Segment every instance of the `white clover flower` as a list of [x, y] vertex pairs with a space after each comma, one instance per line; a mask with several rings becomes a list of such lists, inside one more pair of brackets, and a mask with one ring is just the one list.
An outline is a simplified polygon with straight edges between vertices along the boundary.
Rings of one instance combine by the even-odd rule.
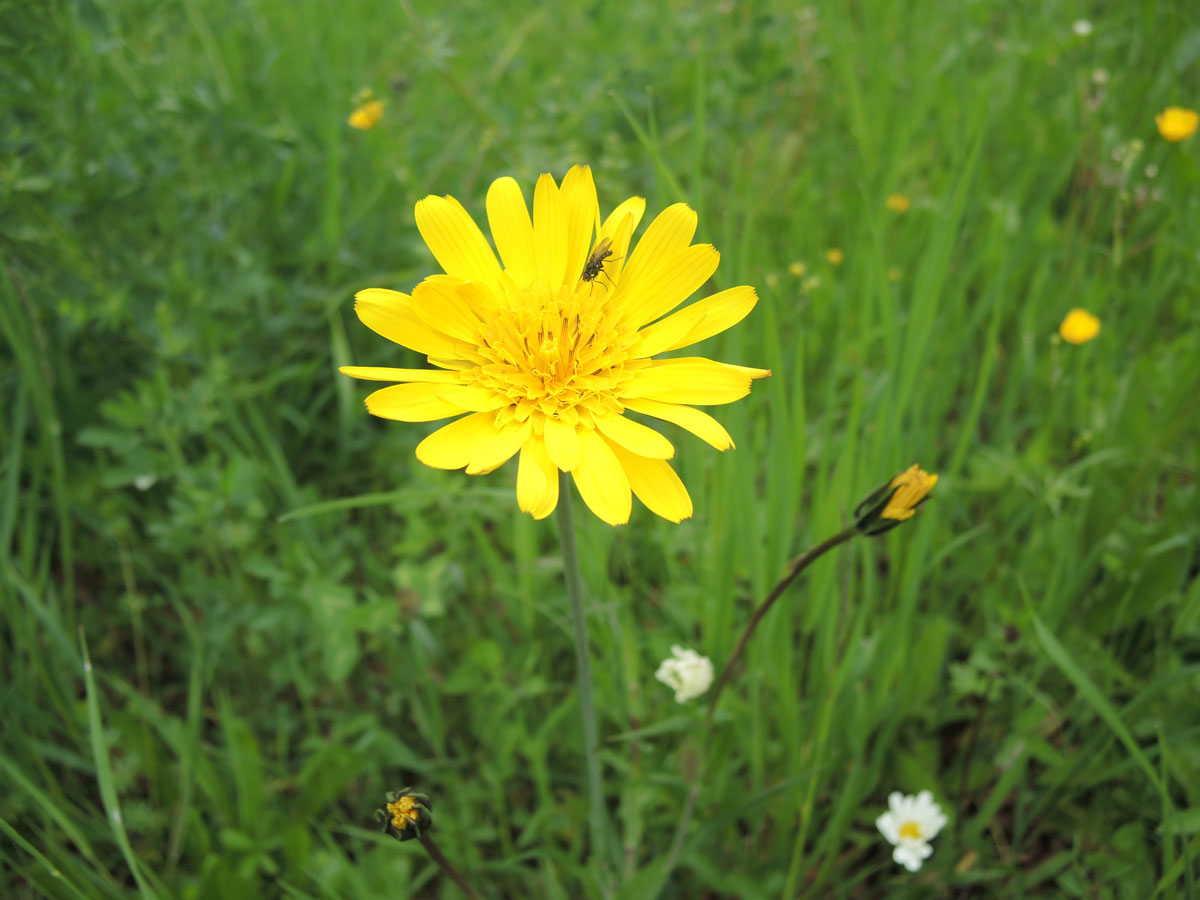
[[1089, 20], [1083, 19], [1078, 19], [1072, 24], [1072, 29], [1077, 36], [1086, 37], [1090, 35], [1093, 31], [1093, 25]]
[[672, 655], [661, 663], [655, 674], [656, 679], [675, 690], [675, 698], [678, 703], [684, 703], [704, 693], [712, 684], [714, 672], [712, 661], [691, 649], [673, 645], [671, 649]]
[[876, 819], [877, 828], [890, 843], [894, 845], [893, 858], [895, 862], [904, 866], [911, 872], [919, 871], [925, 859], [932, 855], [933, 850], [929, 843], [947, 823], [947, 819], [929, 791], [925, 790], [914, 796], [893, 792], [888, 797], [889, 810]]

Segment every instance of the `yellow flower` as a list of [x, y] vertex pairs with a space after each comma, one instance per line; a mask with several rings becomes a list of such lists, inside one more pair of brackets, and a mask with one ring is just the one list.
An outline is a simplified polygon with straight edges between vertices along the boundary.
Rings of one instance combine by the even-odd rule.
[[899, 194], [890, 194], [886, 201], [886, 208], [899, 214], [905, 213], [908, 209], [910, 205], [910, 199], [907, 195]]
[[844, 260], [844, 254], [842, 250], [838, 248], [832, 248], [826, 252], [826, 258], [829, 263], [835, 266], [841, 265]]
[[1069, 311], [1059, 327], [1059, 332], [1062, 338], [1068, 342], [1077, 345], [1085, 343], [1093, 339], [1098, 335], [1101, 325], [1100, 320], [1085, 309], [1076, 308]]
[[800, 261], [793, 261], [788, 267], [788, 273], [795, 277], [802, 277], [807, 271], [805, 264]]
[[376, 126], [382, 117], [384, 105], [382, 101], [374, 100], [365, 103], [354, 110], [348, 119], [348, 123], [351, 127], [361, 130], [369, 130]]
[[1167, 107], [1162, 113], [1158, 114], [1155, 118], [1160, 135], [1165, 139], [1172, 142], [1180, 142], [1195, 134], [1200, 123], [1200, 116], [1196, 111], [1178, 107]]
[[908, 519], [914, 514], [916, 506], [924, 500], [938, 481], [938, 476], [927, 473], [915, 464], [893, 478], [888, 487], [897, 489], [881, 513], [879, 517], [902, 521]]
[[897, 267], [890, 267], [887, 273], [888, 280], [892, 282], [898, 282], [902, 276], [902, 270]]
[[426, 356], [433, 369], [342, 367], [342, 373], [367, 380], [404, 382], [373, 392], [365, 401], [370, 414], [399, 421], [420, 422], [462, 416], [429, 435], [416, 448], [417, 459], [432, 467], [483, 474], [499, 467], [520, 451], [516, 496], [521, 509], [540, 519], [554, 511], [559, 498], [559, 471], [570, 472], [585, 503], [601, 520], [614, 525], [629, 521], [632, 493], [657, 515], [678, 523], [694, 510], [688, 492], [668, 462], [675, 450], [667, 437], [625, 415], [632, 412], [677, 424], [722, 451], [734, 444], [718, 421], [690, 405], [727, 404], [748, 395], [752, 381], [770, 372], [693, 357], [654, 359], [655, 355], [691, 345], [734, 326], [754, 307], [758, 297], [751, 286], [732, 287], [667, 316], [712, 276], [720, 256], [710, 244], [691, 245], [697, 214], [683, 203], [664, 209], [631, 250], [632, 234], [646, 210], [643, 198], [629, 198], [602, 220], [590, 168], [576, 165], [558, 186], [550, 175], [542, 174], [534, 191], [532, 220], [521, 189], [513, 178], [496, 179], [487, 193], [486, 210], [500, 261], [468, 212], [454, 198], [429, 196], [416, 204], [417, 228], [446, 274], [430, 275], [409, 294], [372, 288], [357, 293], [356, 310], [363, 323], [384, 337]]

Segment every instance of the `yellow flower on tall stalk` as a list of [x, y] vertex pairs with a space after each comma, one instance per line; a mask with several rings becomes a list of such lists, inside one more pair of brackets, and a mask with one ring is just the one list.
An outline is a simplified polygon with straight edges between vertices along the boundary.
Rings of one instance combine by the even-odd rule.
[[1193, 110], [1177, 107], [1168, 107], [1161, 113], [1156, 115], [1155, 119], [1160, 135], [1169, 142], [1180, 142], [1194, 135], [1200, 125], [1200, 114]]
[[840, 248], [831, 248], [826, 253], [826, 258], [829, 263], [835, 266], [839, 266], [843, 263], [845, 258], [844, 253]]
[[559, 185], [546, 173], [535, 184], [532, 219], [519, 184], [507, 176], [493, 182], [485, 207], [499, 259], [468, 212], [454, 198], [429, 196], [416, 204], [416, 226], [445, 273], [430, 275], [409, 294], [375, 288], [357, 293], [356, 310], [362, 322], [382, 336], [426, 356], [433, 369], [345, 367], [340, 371], [358, 379], [400, 382], [365, 398], [370, 414], [409, 423], [460, 417], [426, 437], [416, 448], [417, 459], [431, 467], [480, 474], [493, 471], [518, 453], [517, 498], [520, 508], [541, 520], [559, 504], [559, 471], [570, 473], [584, 501], [601, 520], [613, 525], [626, 523], [631, 513], [631, 493], [656, 514], [675, 523], [692, 515], [692, 499], [668, 461], [675, 451], [667, 437], [626, 415], [631, 412], [680, 425], [720, 451], [733, 446], [732, 438], [714, 418], [692, 406], [730, 403], [748, 395], [752, 381], [770, 372], [693, 357], [655, 359], [658, 354], [686, 347], [725, 330], [746, 317], [758, 299], [752, 286], [732, 287], [668, 315], [703, 285], [718, 267], [719, 253], [709, 244], [692, 245], [697, 213], [681, 202], [661, 212], [634, 247], [631, 238], [646, 209], [643, 198], [629, 198], [602, 220], [590, 168], [575, 165]]
[[888, 196], [886, 200], [886, 207], [891, 211], [901, 214], [905, 213], [908, 209], [910, 205], [910, 199], [907, 195], [895, 193]]

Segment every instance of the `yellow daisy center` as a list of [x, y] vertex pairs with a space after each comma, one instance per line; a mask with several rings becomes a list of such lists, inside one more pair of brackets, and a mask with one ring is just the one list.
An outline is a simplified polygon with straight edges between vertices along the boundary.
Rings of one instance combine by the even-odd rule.
[[899, 838], [917, 840], [921, 839], [921, 830], [919, 825], [914, 822], [910, 821], [902, 824], [898, 831]]
[[583, 282], [578, 289], [530, 286], [516, 301], [501, 305], [492, 318], [481, 326], [479, 346], [471, 349], [478, 365], [464, 373], [467, 381], [504, 395], [511, 403], [496, 414], [498, 427], [510, 421], [524, 422], [536, 413], [561, 420], [569, 425], [591, 424], [593, 417], [624, 412], [624, 405], [617, 399], [621, 388], [629, 381], [632, 371], [646, 363], [630, 360], [628, 350], [637, 335], [608, 312], [608, 287]]
[[416, 804], [410, 796], [403, 796], [394, 801], [387, 804], [387, 811], [392, 817], [392, 826], [398, 830], [405, 830], [410, 822], [416, 822], [419, 817], [419, 811], [415, 808]]

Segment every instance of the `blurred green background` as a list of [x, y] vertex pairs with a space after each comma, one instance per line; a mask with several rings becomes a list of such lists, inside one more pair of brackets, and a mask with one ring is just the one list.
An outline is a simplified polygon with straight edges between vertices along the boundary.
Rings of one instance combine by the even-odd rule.
[[[489, 898], [597, 896], [597, 866], [582, 864], [586, 817], [572, 650], [554, 528], [517, 512], [514, 463], [481, 479], [423, 468], [411, 451], [432, 427], [371, 420], [338, 364], [419, 365], [356, 322], [351, 296], [364, 286], [407, 290], [437, 267], [414, 228], [413, 203], [428, 193], [453, 194], [480, 218], [489, 181], [592, 165], [604, 210], [637, 193], [651, 213], [685, 199], [724, 258], [711, 289], [754, 283], [762, 301], [744, 324], [704, 344], [702, 355], [774, 370], [744, 403], [714, 410], [739, 445], [724, 455], [667, 425], [697, 515], [675, 527], [639, 509], [621, 530], [580, 516], [609, 807], [620, 838], [619, 897], [1190, 897], [1200, 895], [1200, 415], [1200, 137], [1174, 145], [1158, 137], [1153, 116], [1167, 105], [1200, 106], [1200, 16], [1193, 3], [939, 2], [508, 5], [294, 0], [0, 0], [0, 325], [1, 331], [0, 500], [0, 893], [15, 898], [459, 897], [416, 845], [377, 833], [371, 815], [387, 790], [414, 783], [434, 796], [439, 844]], [[823, 558], [768, 616], [718, 717], [709, 772], [676, 867], [665, 863], [685, 794], [686, 745], [703, 718], [651, 677], [672, 643], [694, 647], [722, 666], [751, 611], [796, 552], [840, 528], [862, 494], [914, 461], [941, 475], [934, 499], [906, 526]], [[919, 875], [898, 868], [873, 825], [890, 791], [932, 789], [953, 820]], [[1099, 338], [1080, 347], [1060, 342], [1055, 330], [1070, 307], [1087, 307], [1103, 321]], [[348, 128], [353, 96], [367, 86], [387, 103], [373, 131]], [[904, 214], [884, 206], [893, 192], [912, 198]]]

